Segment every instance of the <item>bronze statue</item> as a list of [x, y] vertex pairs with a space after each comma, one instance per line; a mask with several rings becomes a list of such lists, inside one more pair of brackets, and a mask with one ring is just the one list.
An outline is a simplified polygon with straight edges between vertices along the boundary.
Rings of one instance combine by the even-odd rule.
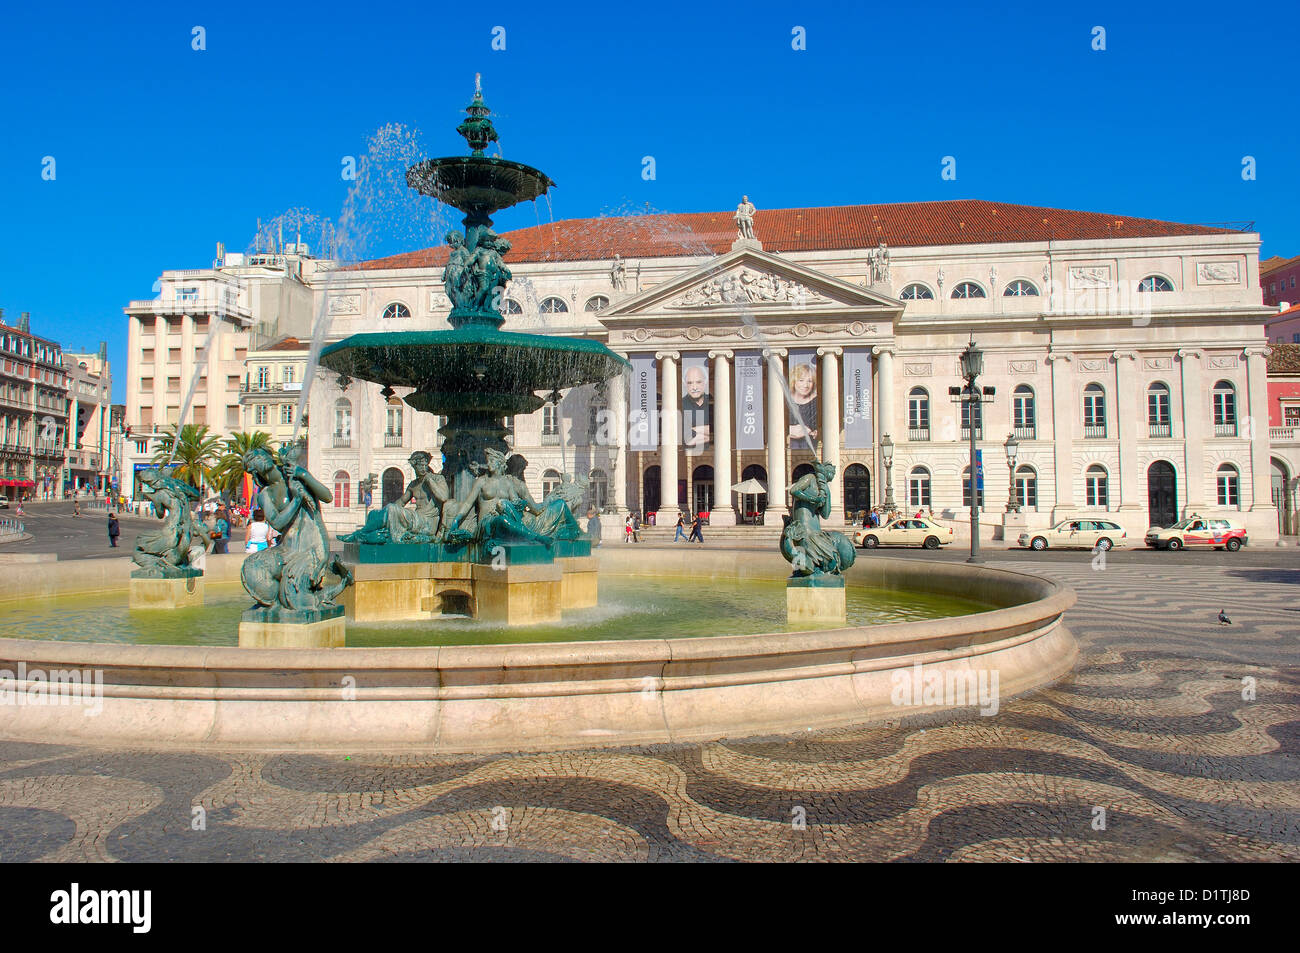
[[168, 475], [160, 467], [142, 470], [140, 476], [144, 494], [153, 504], [164, 524], [158, 529], [138, 535], [132, 559], [139, 568], [132, 573], [138, 578], [180, 578], [198, 573], [191, 563], [206, 551], [209, 538], [203, 527], [195, 522], [190, 509], [190, 504], [199, 500], [200, 494], [197, 489]]
[[[546, 510], [534, 501], [520, 476], [527, 461], [517, 454], [510, 457], [489, 447], [485, 452], [489, 465], [476, 477], [465, 499], [458, 502], [459, 515], [453, 520], [446, 537], [449, 542], [457, 543], [476, 542], [532, 542], [550, 547], [555, 540], [530, 528], [526, 521], [525, 511], [541, 516]], [[472, 519], [472, 530], [462, 525]]]
[[[410, 482], [401, 498], [369, 514], [365, 525], [360, 529], [339, 539], [344, 542], [379, 544], [391, 542], [402, 543], [426, 543], [440, 541], [444, 507], [451, 495], [445, 477], [430, 470], [431, 454], [424, 451], [415, 451], [408, 460], [415, 472], [415, 479]], [[413, 509], [406, 506], [412, 501], [416, 502]]]
[[[247, 556], [241, 570], [241, 579], [246, 590], [261, 607], [306, 611], [333, 608], [335, 599], [353, 580], [352, 572], [329, 549], [329, 539], [320, 510], [320, 504], [332, 502], [332, 493], [299, 464], [303, 445], [297, 444], [282, 451], [279, 465], [268, 448], [256, 447], [244, 455], [244, 467], [260, 484], [257, 502], [271, 526], [281, 534], [279, 545]], [[326, 587], [324, 577], [327, 571], [341, 577], [336, 585]]]
[[793, 566], [795, 576], [839, 574], [855, 562], [856, 551], [851, 541], [840, 532], [821, 530], [820, 519], [830, 515], [830, 494], [828, 484], [835, 476], [835, 465], [822, 461], [814, 461], [813, 472], [804, 475], [792, 485], [789, 492], [794, 502], [792, 513], [787, 519], [780, 543], [781, 553]]

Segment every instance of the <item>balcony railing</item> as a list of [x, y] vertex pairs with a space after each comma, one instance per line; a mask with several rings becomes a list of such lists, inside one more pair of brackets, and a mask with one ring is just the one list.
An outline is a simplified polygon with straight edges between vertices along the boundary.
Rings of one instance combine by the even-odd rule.
[[[963, 441], [969, 441], [971, 438], [969, 427], [963, 427], [961, 430], [961, 435], [960, 439]], [[982, 426], [976, 426], [975, 431], [975, 440], [983, 440], [982, 430]]]
[[1013, 427], [1014, 436], [1019, 440], [1032, 440], [1036, 439], [1036, 425], [1030, 425], [1028, 426], [1019, 426]]
[[1172, 435], [1171, 423], [1157, 423], [1151, 422], [1149, 425], [1149, 436], [1153, 438], [1170, 438]]
[[384, 438], [384, 447], [399, 447], [403, 446], [404, 436], [400, 433], [385, 433]]
[[930, 429], [927, 427], [909, 428], [908, 433], [908, 437], [909, 441], [918, 442], [930, 441]]
[[1214, 423], [1214, 435], [1217, 437], [1234, 437], [1238, 435], [1237, 425], [1234, 421], [1229, 423]]
[[1085, 423], [1083, 429], [1083, 435], [1085, 439], [1104, 439], [1107, 435], [1107, 429], [1104, 423], [1096, 424], [1098, 423]]
[[547, 433], [543, 432], [541, 435], [541, 446], [558, 446], [560, 443], [560, 435], [557, 433]]
[[333, 441], [332, 446], [335, 448], [350, 448], [352, 445], [352, 439], [351, 434], [345, 434], [337, 432], [333, 434]]
[[1300, 441], [1300, 424], [1277, 427], [1270, 427], [1269, 432], [1270, 440], [1279, 441]]

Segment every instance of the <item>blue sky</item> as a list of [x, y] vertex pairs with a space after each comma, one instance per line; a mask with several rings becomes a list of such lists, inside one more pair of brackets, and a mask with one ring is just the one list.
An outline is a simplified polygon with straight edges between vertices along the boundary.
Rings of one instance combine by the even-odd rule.
[[[932, 4], [608, 4], [486, 3], [453, 5], [326, 2], [306, 5], [149, 5], [10, 4], [0, 42], [0, 302], [9, 323], [30, 310], [35, 331], [74, 349], [107, 340], [123, 399], [127, 301], [147, 296], [162, 269], [208, 267], [218, 240], [234, 251], [252, 244], [256, 224], [295, 208], [337, 220], [351, 184], [340, 175], [343, 156], [364, 154], [375, 131], [392, 122], [419, 133], [408, 145], [430, 155], [458, 154], [465, 147], [454, 131], [480, 71], [506, 156], [542, 168], [557, 181], [550, 209], [524, 206], [497, 216], [499, 229], [642, 208], [681, 212], [733, 208], [743, 191], [761, 208], [975, 198], [1202, 223], [1254, 220], [1264, 256], [1300, 254], [1293, 73], [1300, 24], [1295, 5], [1087, 3], [961, 8]], [[440, 215], [431, 203], [372, 188], [359, 228], [367, 258], [430, 244]], [[956, 181], [939, 177], [946, 154], [957, 159]], [[1091, 50], [1094, 26], [1106, 28], [1106, 51]], [[1242, 157], [1256, 158], [1257, 179], [1242, 180]], [[806, 28], [806, 50], [791, 49], [795, 26]], [[496, 26], [505, 27], [506, 50], [490, 49]], [[641, 178], [645, 155], [655, 156], [656, 179]], [[206, 50], [192, 49], [194, 26], [206, 30]], [[46, 155], [55, 159], [54, 180], [41, 178]]]

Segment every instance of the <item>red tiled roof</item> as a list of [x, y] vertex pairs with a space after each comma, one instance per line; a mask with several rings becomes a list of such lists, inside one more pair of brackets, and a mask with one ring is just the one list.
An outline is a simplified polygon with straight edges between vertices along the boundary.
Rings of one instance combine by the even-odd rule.
[[1300, 374], [1300, 344], [1286, 343], [1275, 343], [1269, 345], [1271, 352], [1266, 359], [1266, 373], [1275, 375], [1292, 374]]
[[[875, 247], [881, 240], [894, 247], [1228, 234], [1228, 229], [1096, 213], [1054, 209], [978, 200], [949, 201], [766, 210], [755, 213], [754, 232], [767, 251], [785, 252], [856, 249]], [[732, 211], [565, 220], [504, 233], [513, 246], [505, 260], [514, 263], [531, 262], [612, 260], [616, 253], [626, 258], [715, 255], [729, 251], [737, 233]], [[366, 270], [441, 267], [449, 254], [443, 246], [352, 264], [347, 268]]]
[[1293, 265], [1300, 264], [1300, 256], [1289, 258], [1283, 258], [1280, 256], [1273, 256], [1260, 263], [1260, 274], [1261, 280], [1280, 269]]
[[274, 343], [264, 350], [268, 351], [308, 350], [308, 346], [303, 344], [295, 337], [287, 337]]

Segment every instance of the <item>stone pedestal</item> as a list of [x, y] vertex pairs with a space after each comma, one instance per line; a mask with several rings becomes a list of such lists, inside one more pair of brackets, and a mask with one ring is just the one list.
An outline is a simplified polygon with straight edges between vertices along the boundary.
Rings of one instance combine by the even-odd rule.
[[845, 582], [842, 576], [825, 574], [799, 577], [791, 576], [787, 581], [787, 617], [789, 622], [806, 624], [847, 623]]
[[1002, 524], [1000, 528], [1000, 535], [995, 533], [994, 539], [1001, 539], [1014, 544], [1021, 533], [1027, 532], [1028, 522], [1026, 514], [1022, 512], [1012, 513], [1004, 511]]
[[474, 617], [483, 621], [501, 623], [510, 626], [560, 622], [563, 602], [563, 571], [558, 563], [529, 565], [508, 565], [500, 568], [478, 565], [472, 566]]
[[129, 581], [129, 608], [134, 609], [154, 609], [161, 610], [202, 606], [204, 602], [204, 583], [202, 571], [188, 569], [183, 576], [169, 578], [143, 577], [132, 574]]
[[598, 603], [598, 584], [597, 561], [594, 557], [569, 557], [555, 560], [562, 570], [561, 607], [565, 610], [595, 607]]
[[342, 648], [345, 644], [345, 625], [343, 606], [334, 606], [326, 609], [311, 611], [295, 611], [276, 608], [258, 608], [246, 610], [242, 615], [239, 630], [239, 648]]

